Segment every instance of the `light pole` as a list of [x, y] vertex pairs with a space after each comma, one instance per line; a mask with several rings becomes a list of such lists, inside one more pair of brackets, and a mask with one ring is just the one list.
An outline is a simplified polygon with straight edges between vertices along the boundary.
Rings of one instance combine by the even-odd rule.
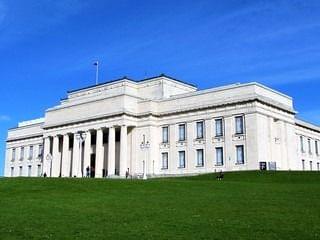
[[[142, 150], [143, 151], [147, 153], [149, 148], [150, 148], [150, 144], [148, 140], [147, 142], [145, 139], [145, 135], [143, 135], [143, 140], [140, 145], [140, 147]], [[146, 173], [147, 169], [146, 164], [147, 166], [147, 155], [146, 153], [145, 159], [143, 161], [143, 179], [145, 180], [147, 179], [147, 175]]]
[[49, 173], [51, 178], [52, 170], [52, 156], [49, 152], [46, 157], [46, 160], [51, 163], [50, 164], [49, 167], [50, 165], [50, 170]]
[[79, 171], [79, 167], [80, 165], [81, 170], [81, 174], [83, 178], [83, 167], [82, 150], [82, 145], [85, 140], [86, 136], [86, 133], [83, 131], [79, 131], [76, 133], [76, 137], [79, 142], [79, 159], [80, 163], [78, 166], [78, 173]]

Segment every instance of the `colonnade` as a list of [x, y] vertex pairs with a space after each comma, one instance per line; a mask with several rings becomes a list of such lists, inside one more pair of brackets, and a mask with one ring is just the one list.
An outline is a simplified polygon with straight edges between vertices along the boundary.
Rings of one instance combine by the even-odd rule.
[[[47, 176], [56, 177], [85, 177], [87, 173], [87, 168], [95, 172], [95, 177], [100, 178], [105, 176], [112, 177], [116, 175], [123, 177], [126, 175], [128, 161], [127, 157], [128, 145], [128, 126], [124, 125], [120, 126], [113, 126], [106, 128], [100, 128], [63, 134], [56, 134], [51, 136], [47, 136], [44, 140], [44, 150], [43, 171]], [[120, 130], [120, 147], [119, 168], [116, 172], [116, 130]], [[107, 156], [105, 156], [104, 134], [108, 133]], [[95, 166], [93, 170], [91, 164], [92, 154], [95, 154]], [[95, 139], [95, 144], [91, 142]], [[97, 138], [93, 138], [94, 134]]]

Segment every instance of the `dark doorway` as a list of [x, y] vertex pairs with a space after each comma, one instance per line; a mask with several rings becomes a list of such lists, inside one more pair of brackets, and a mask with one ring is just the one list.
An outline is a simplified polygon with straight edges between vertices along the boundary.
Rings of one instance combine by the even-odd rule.
[[90, 162], [90, 177], [93, 178], [95, 177], [95, 164], [96, 156], [95, 154], [91, 154], [90, 159], [91, 157]]

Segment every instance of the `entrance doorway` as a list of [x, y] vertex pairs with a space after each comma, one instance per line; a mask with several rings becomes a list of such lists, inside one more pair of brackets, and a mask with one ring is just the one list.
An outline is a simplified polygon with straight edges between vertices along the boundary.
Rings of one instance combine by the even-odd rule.
[[96, 156], [95, 154], [91, 154], [90, 159], [90, 177], [93, 178], [95, 177], [95, 168]]

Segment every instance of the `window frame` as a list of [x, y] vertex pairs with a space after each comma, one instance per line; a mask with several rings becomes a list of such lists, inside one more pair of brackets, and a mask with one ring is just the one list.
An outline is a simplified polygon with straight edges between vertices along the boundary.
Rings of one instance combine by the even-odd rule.
[[37, 166], [37, 176], [40, 177], [41, 175], [41, 166], [39, 163]]
[[28, 177], [31, 177], [32, 175], [32, 166], [30, 165], [28, 165]]
[[[185, 123], [179, 123], [178, 126], [178, 140], [179, 142], [183, 142], [187, 140], [187, 124]], [[179, 138], [181, 137], [180, 131], [180, 127], [184, 126], [182, 127], [184, 127], [184, 137], [183, 139]]]
[[[205, 137], [205, 121], [203, 120], [197, 120], [196, 123], [196, 139], [204, 139]], [[198, 130], [198, 124], [202, 123], [200, 124], [202, 124], [202, 128], [201, 135], [203, 136], [199, 136], [198, 133], [199, 133]]]
[[15, 161], [16, 159], [16, 148], [12, 148], [12, 161]]
[[[215, 118], [214, 121], [214, 127], [215, 131], [214, 135], [216, 138], [223, 137], [224, 137], [224, 118], [222, 117], [218, 117], [220, 118]], [[220, 121], [221, 121], [221, 134], [217, 134], [217, 122]]]
[[19, 177], [23, 176], [23, 167], [21, 166], [19, 166]]
[[[244, 145], [236, 145], [236, 165], [241, 165], [245, 164], [245, 151], [244, 147], [245, 149]], [[241, 153], [242, 162], [239, 162], [238, 156], [239, 157], [238, 153], [238, 149], [242, 149], [242, 155]]]
[[307, 143], [308, 141], [308, 151], [311, 156], [312, 153], [312, 149], [311, 142], [311, 138], [308, 138]]
[[[235, 135], [241, 135], [245, 134], [245, 119], [244, 115], [237, 115], [234, 117], [235, 125]], [[241, 132], [238, 132], [237, 123], [237, 119], [242, 119]]]
[[[205, 155], [204, 149], [202, 148], [198, 148], [200, 149], [196, 149], [196, 161], [197, 159], [196, 167], [204, 167], [205, 158], [204, 154]], [[202, 161], [201, 163], [203, 164], [199, 164], [199, 152], [202, 152]]]
[[24, 160], [25, 151], [25, 147], [21, 147], [20, 150], [20, 160]]
[[[178, 168], [182, 169], [186, 167], [186, 152], [185, 150], [182, 150], [178, 151], [178, 158], [179, 162], [178, 163]], [[182, 163], [181, 160], [181, 156], [183, 153], [183, 165], [180, 163]]]
[[[161, 155], [162, 164], [162, 168], [160, 169], [164, 170], [168, 169], [169, 155], [169, 153], [167, 152], [162, 152]], [[166, 167], [164, 164], [164, 156], [166, 156]]]
[[34, 153], [34, 146], [32, 145], [30, 145], [29, 148], [28, 158], [29, 160], [33, 159]]
[[300, 135], [300, 147], [301, 153], [305, 153], [304, 144], [304, 139], [302, 135]]
[[[223, 166], [224, 164], [224, 153], [223, 149], [224, 151], [223, 147], [216, 147], [215, 150], [215, 156], [216, 160], [215, 162], [215, 166]], [[222, 160], [220, 164], [218, 161], [218, 150], [221, 150], [221, 160]]]
[[[170, 134], [169, 131], [169, 125], [164, 125], [166, 126], [162, 126], [162, 143], [165, 144], [169, 143]], [[165, 136], [164, 131], [164, 129], [165, 129], [167, 129], [167, 131], [166, 138], [167, 136], [166, 142], [164, 137]]]
[[44, 147], [43, 149], [43, 144], [39, 144], [38, 147], [38, 157], [42, 157], [43, 155]]

